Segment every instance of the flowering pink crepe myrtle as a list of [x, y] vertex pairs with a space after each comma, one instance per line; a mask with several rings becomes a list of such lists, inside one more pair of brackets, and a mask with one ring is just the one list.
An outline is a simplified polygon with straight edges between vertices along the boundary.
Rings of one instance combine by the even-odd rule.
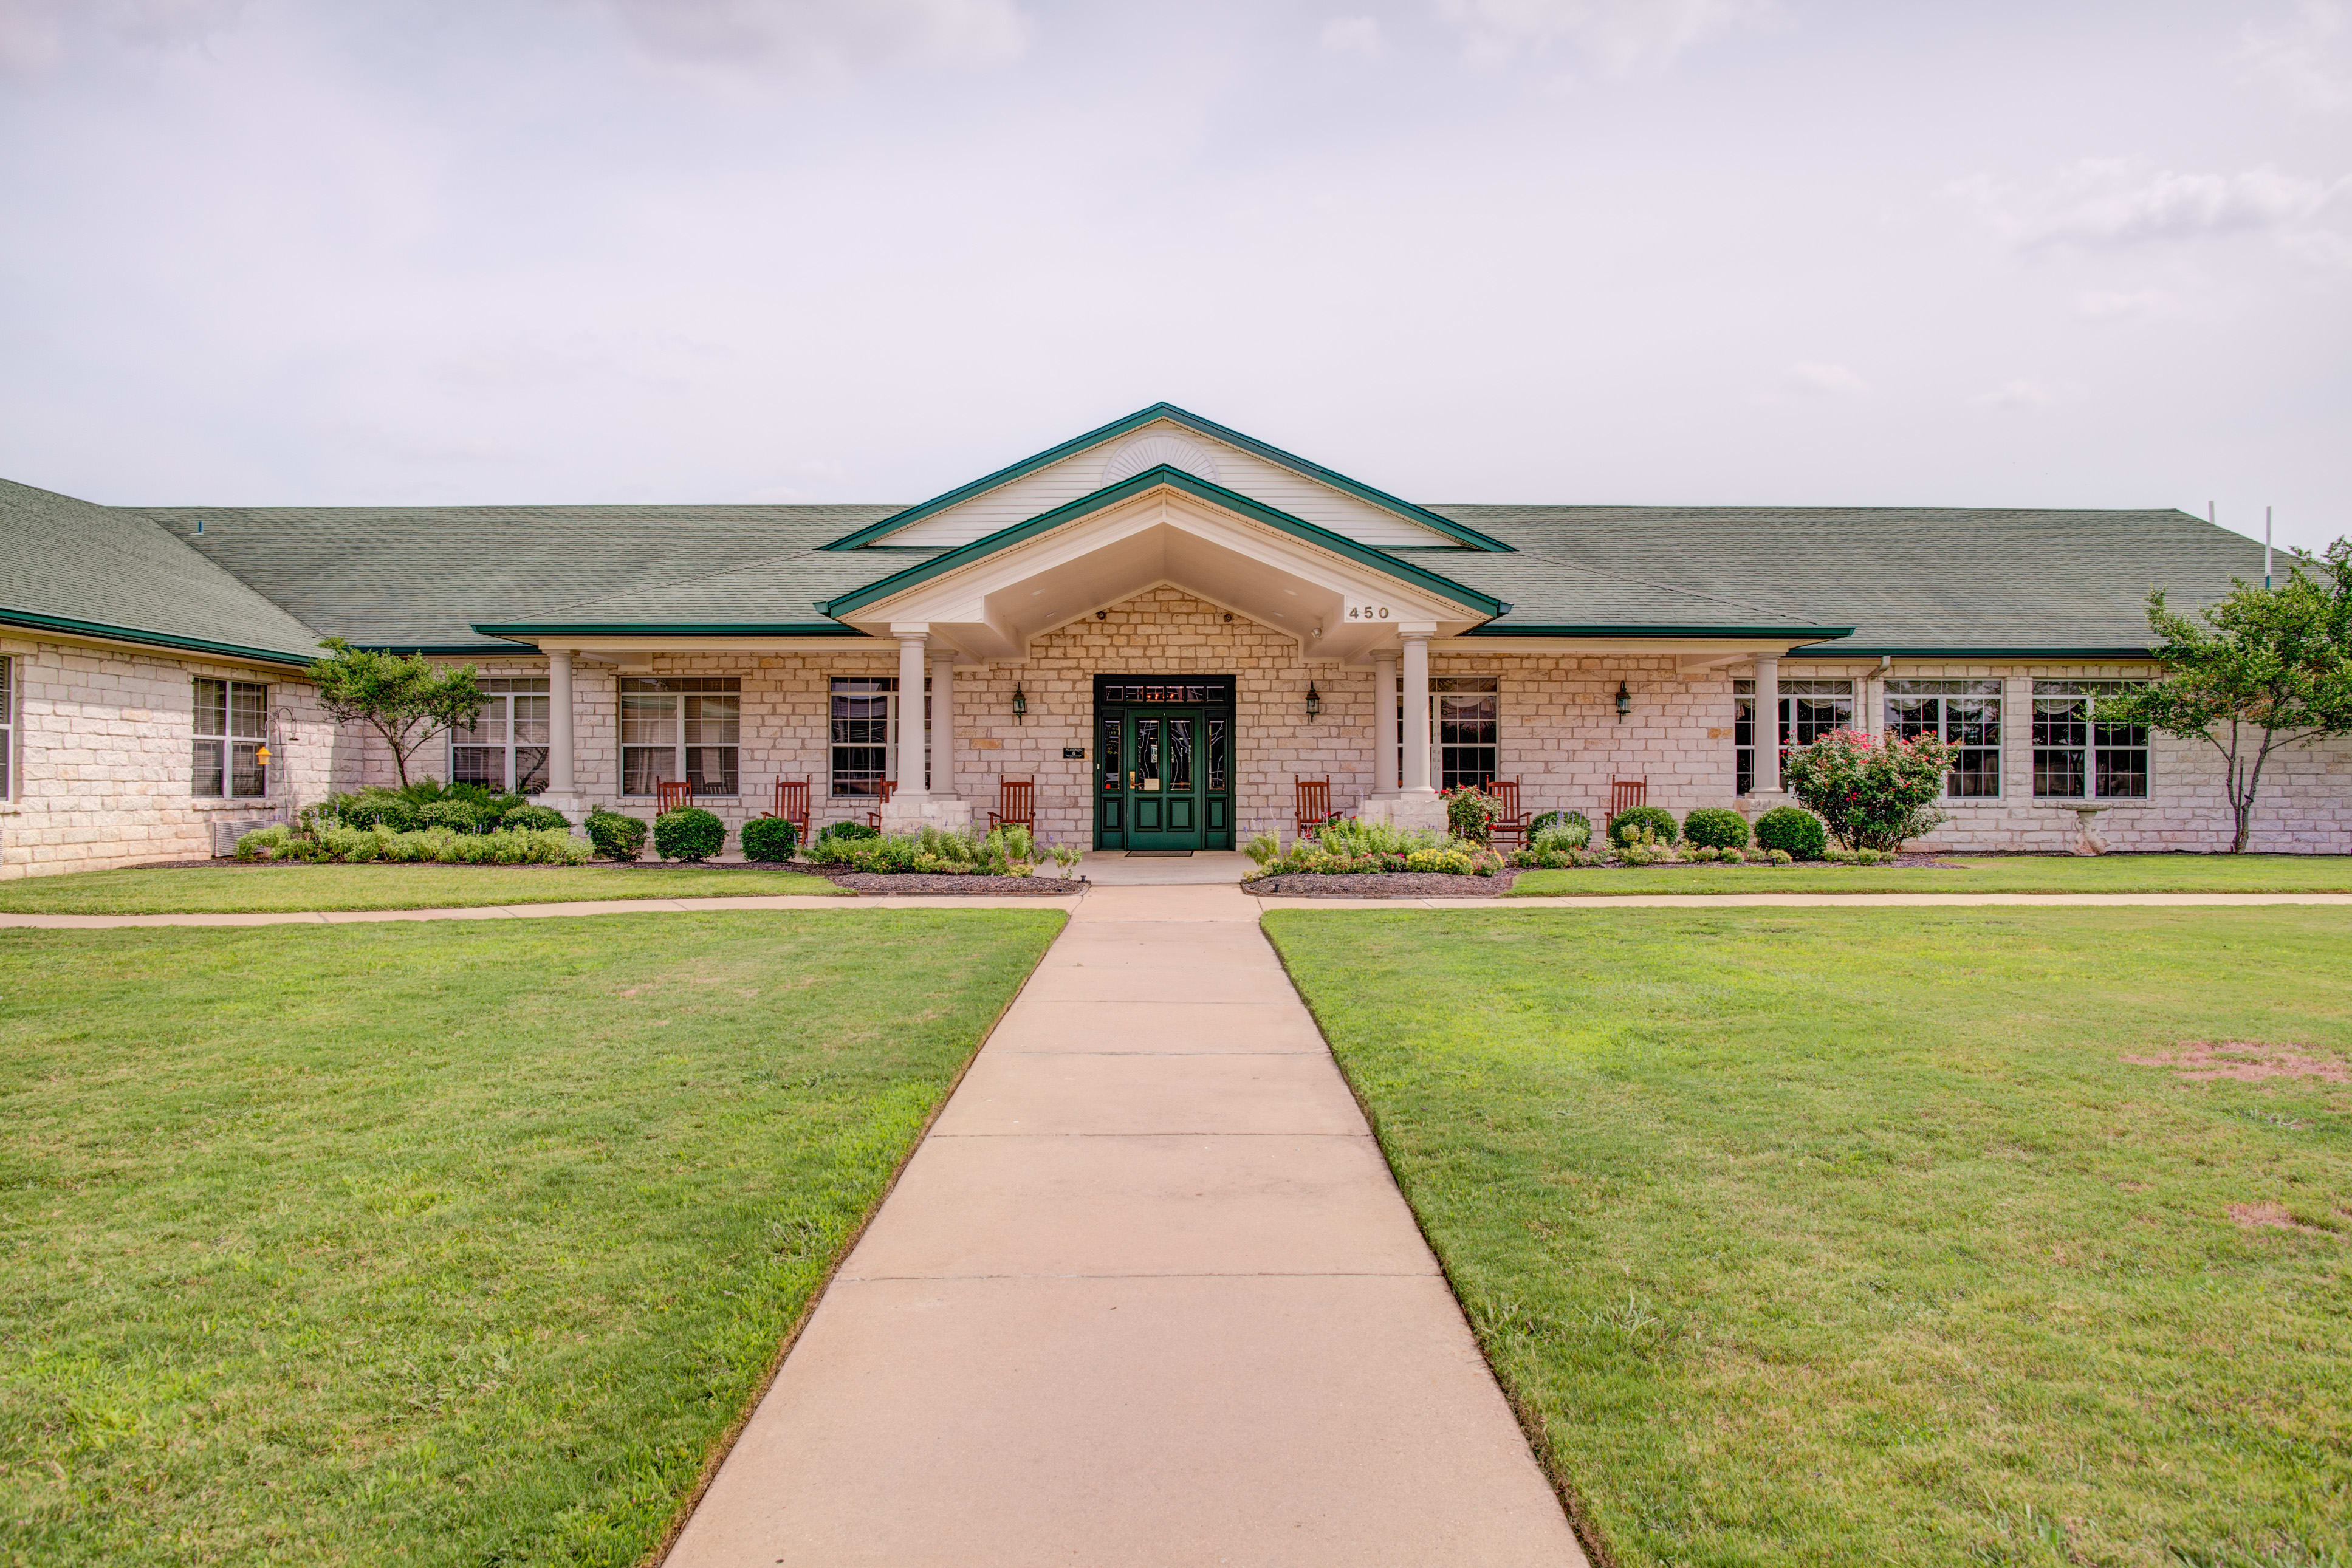
[[1937, 807], [1953, 756], [1951, 747], [1937, 737], [1882, 737], [1852, 728], [1840, 728], [1805, 747], [1783, 749], [1781, 774], [1787, 787], [1848, 848], [1894, 852], [1907, 840], [1923, 835], [1947, 819]]

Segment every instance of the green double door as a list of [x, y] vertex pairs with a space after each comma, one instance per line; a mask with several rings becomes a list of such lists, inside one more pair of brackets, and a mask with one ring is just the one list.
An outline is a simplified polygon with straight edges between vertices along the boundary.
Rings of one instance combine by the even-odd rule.
[[1097, 681], [1096, 847], [1102, 848], [1192, 850], [1232, 847], [1231, 790], [1233, 726], [1230, 701], [1209, 702], [1208, 697], [1228, 698], [1230, 681], [1192, 680], [1154, 682], [1118, 679]]

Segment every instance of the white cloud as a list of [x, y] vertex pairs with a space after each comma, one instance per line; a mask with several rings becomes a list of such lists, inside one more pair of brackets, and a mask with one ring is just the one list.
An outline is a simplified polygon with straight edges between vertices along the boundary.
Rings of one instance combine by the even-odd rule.
[[1498, 64], [1526, 48], [1541, 49], [1562, 43], [1589, 56], [1605, 75], [1622, 77], [1664, 67], [1683, 52], [1738, 26], [1773, 16], [1779, 8], [1769, 0], [1438, 0], [1439, 16], [1464, 31], [1465, 52], [1478, 64]]
[[2180, 306], [2177, 297], [2162, 288], [2148, 287], [2130, 290], [2084, 290], [2075, 297], [2076, 314], [2091, 319], [2106, 319], [2160, 317], [2175, 313]]
[[1979, 181], [1967, 187], [1987, 208], [1993, 220], [2026, 248], [2120, 248], [2212, 236], [2266, 234], [2284, 235], [2308, 229], [2346, 193], [2347, 181], [2327, 182], [2262, 167], [2235, 173], [2145, 172], [2126, 160], [2085, 160], [2065, 170], [2041, 193], [2002, 191]]
[[1858, 372], [1842, 364], [1805, 361], [1791, 365], [1783, 376], [1784, 383], [1791, 391], [1813, 397], [1853, 397], [1868, 395], [1873, 388]]
[[1368, 57], [1377, 57], [1385, 51], [1385, 40], [1378, 19], [1370, 16], [1333, 17], [1326, 23], [1319, 35], [1319, 44], [1324, 50], [1335, 53], [1353, 53]]
[[1010, 0], [609, 0], [641, 50], [661, 63], [692, 69], [842, 76], [877, 67], [916, 65], [982, 69], [1020, 57], [1028, 43], [1029, 21]]
[[2333, 0], [2302, 0], [2290, 25], [2277, 31], [2249, 27], [2238, 55], [2242, 83], [2275, 91], [2300, 108], [2325, 113], [2342, 112], [2352, 107], [2352, 31], [2345, 5]]
[[63, 7], [57, 0], [0, 0], [0, 76], [30, 77], [53, 68], [63, 57], [63, 41], [60, 23]]
[[2061, 394], [2058, 390], [2045, 384], [2024, 379], [2014, 379], [1996, 389], [1970, 397], [1968, 401], [1973, 406], [2003, 411], [2023, 411], [2049, 406], [2058, 401]]

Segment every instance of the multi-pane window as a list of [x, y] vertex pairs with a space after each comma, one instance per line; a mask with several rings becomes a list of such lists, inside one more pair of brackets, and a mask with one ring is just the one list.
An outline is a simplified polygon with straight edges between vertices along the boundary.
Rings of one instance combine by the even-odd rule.
[[[831, 795], [878, 797], [883, 781], [897, 779], [896, 737], [898, 710], [898, 680], [894, 677], [834, 677], [831, 681]], [[926, 789], [929, 772], [929, 681], [926, 678], [924, 703]]]
[[546, 677], [481, 677], [477, 682], [488, 702], [471, 726], [451, 730], [450, 775], [453, 781], [479, 784], [495, 790], [536, 794], [548, 785], [550, 705], [549, 683]]
[[1952, 763], [1945, 782], [1947, 799], [1992, 799], [2000, 795], [2000, 734], [2001, 683], [1998, 680], [1890, 680], [1886, 684], [1886, 727], [1888, 735], [1906, 739], [1933, 735], [1954, 747]]
[[[1433, 781], [1436, 788], [1483, 787], [1495, 779], [1498, 767], [1498, 701], [1496, 678], [1490, 676], [1431, 677], [1430, 685]], [[1403, 762], [1405, 725], [1402, 681], [1400, 677], [1398, 716], [1398, 779], [1405, 778]]]
[[2097, 800], [2146, 799], [2149, 792], [2149, 746], [2147, 730], [2140, 727], [2094, 722], [2089, 710], [2095, 699], [2137, 683], [2095, 680], [2036, 680], [2033, 707], [2034, 795], [2038, 798]]
[[[1779, 743], [1781, 749], [1807, 746], [1835, 730], [1852, 727], [1854, 722], [1853, 684], [1851, 680], [1798, 679], [1779, 681]], [[1754, 681], [1735, 681], [1735, 727], [1736, 792], [1743, 796], [1753, 791], [1755, 777]]]
[[686, 781], [697, 795], [725, 796], [739, 794], [740, 680], [730, 677], [623, 677], [619, 683], [623, 794], [651, 797], [662, 782]]
[[11, 800], [14, 782], [14, 746], [16, 730], [12, 659], [0, 655], [0, 800]]
[[266, 766], [260, 756], [266, 742], [268, 687], [262, 685], [197, 678], [194, 683], [194, 732], [192, 759], [192, 794], [201, 798], [261, 798], [267, 794]]

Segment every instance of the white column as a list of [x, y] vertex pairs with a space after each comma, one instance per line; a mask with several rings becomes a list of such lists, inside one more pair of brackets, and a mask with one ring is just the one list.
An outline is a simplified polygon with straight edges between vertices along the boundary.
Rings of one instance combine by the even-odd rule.
[[1402, 695], [1405, 738], [1401, 793], [1408, 796], [1433, 794], [1431, 779], [1431, 714], [1428, 632], [1402, 632]]
[[1778, 656], [1758, 655], [1754, 662], [1754, 716], [1755, 758], [1753, 794], [1778, 795], [1781, 789], [1780, 768], [1780, 705], [1777, 676]]
[[550, 689], [549, 767], [549, 792], [570, 797], [575, 790], [572, 666], [572, 654], [567, 649], [548, 652]]
[[898, 785], [895, 798], [907, 802], [920, 800], [928, 795], [925, 781], [925, 736], [923, 695], [927, 664], [927, 643], [925, 632], [899, 633]]
[[1375, 702], [1374, 706], [1374, 793], [1382, 796], [1395, 795], [1399, 788], [1397, 747], [1398, 727], [1398, 683], [1399, 661], [1397, 653], [1383, 652], [1374, 655]]
[[931, 657], [931, 794], [947, 799], [958, 795], [955, 769], [955, 719], [953, 682], [954, 658], [951, 653], [934, 653]]

